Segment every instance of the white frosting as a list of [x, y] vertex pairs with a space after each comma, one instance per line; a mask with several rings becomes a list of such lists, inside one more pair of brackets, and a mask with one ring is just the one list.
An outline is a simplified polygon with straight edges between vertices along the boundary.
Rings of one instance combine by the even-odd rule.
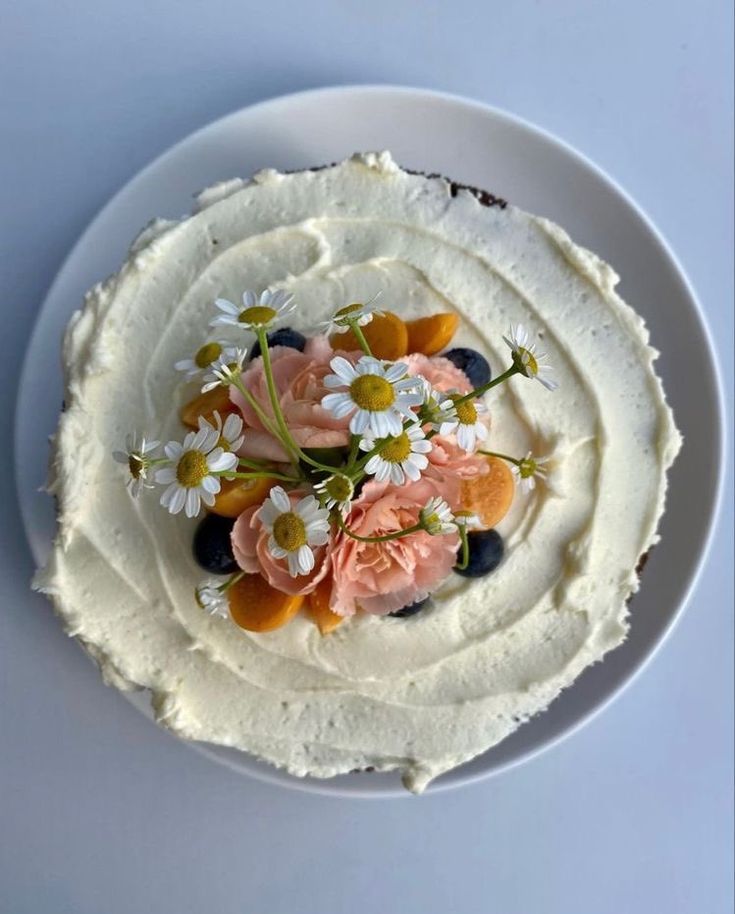
[[[636, 564], [656, 539], [669, 467], [681, 443], [658, 380], [644, 323], [615, 293], [615, 272], [550, 222], [509, 207], [482, 207], [468, 191], [452, 197], [446, 181], [407, 175], [384, 153], [357, 156], [333, 168], [289, 175], [264, 170], [249, 182], [231, 181], [203, 192], [194, 215], [179, 222], [154, 222], [138, 239], [120, 273], [93, 289], [70, 323], [65, 341], [66, 405], [55, 441], [53, 490], [59, 501], [59, 532], [48, 566], [38, 574], [36, 585], [51, 596], [67, 630], [88, 646], [108, 681], [121, 688], [150, 688], [157, 719], [183, 737], [238, 747], [298, 775], [326, 777], [358, 768], [401, 769], [408, 789], [420, 792], [430, 780], [499, 742], [626, 637], [626, 602], [637, 586]], [[518, 377], [490, 394], [493, 450], [556, 455], [552, 486], [518, 498], [501, 527], [508, 555], [496, 573], [474, 582], [452, 575], [432, 609], [407, 620], [360, 615], [325, 637], [303, 616], [279, 631], [258, 636], [200, 611], [191, 595], [201, 575], [190, 555], [195, 521], [167, 515], [151, 492], [134, 502], [110, 453], [134, 428], [165, 440], [183, 435], [176, 409], [195, 391], [182, 388], [171, 366], [201, 344], [216, 296], [237, 300], [244, 288], [290, 288], [301, 305], [292, 325], [305, 330], [347, 301], [367, 299], [381, 289], [381, 304], [406, 316], [456, 309], [464, 320], [457, 341], [483, 350], [497, 373], [510, 361], [500, 335], [517, 320], [541, 332], [561, 386], [553, 395], [537, 383]]]

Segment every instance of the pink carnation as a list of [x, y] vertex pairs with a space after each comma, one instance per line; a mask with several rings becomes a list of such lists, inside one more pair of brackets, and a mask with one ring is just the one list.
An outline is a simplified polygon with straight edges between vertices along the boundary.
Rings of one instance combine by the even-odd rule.
[[[329, 363], [335, 354], [325, 336], [308, 339], [304, 353], [291, 348], [277, 346], [270, 349], [274, 379], [286, 425], [299, 446], [305, 448], [346, 446], [349, 442], [349, 418], [337, 419], [320, 405], [322, 397], [329, 392], [323, 385], [323, 378], [331, 372]], [[286, 463], [289, 458], [280, 441], [268, 432], [255, 411], [238, 390], [232, 387], [231, 398], [241, 410], [245, 424], [245, 441], [239, 452], [244, 456]], [[261, 357], [257, 357], [243, 374], [242, 381], [269, 417], [273, 416]]]
[[[459, 535], [434, 536], [421, 531], [402, 538], [380, 543], [362, 543], [341, 532], [335, 539], [331, 558], [334, 581], [330, 605], [333, 611], [344, 616], [352, 615], [358, 607], [372, 614], [387, 614], [428, 596], [453, 569], [459, 544]], [[447, 487], [432, 479], [424, 478], [409, 485], [398, 487], [376, 482], [367, 482], [346, 519], [347, 526], [362, 536], [375, 536], [403, 529], [416, 523], [420, 511], [432, 496], [438, 495], [456, 503], [458, 496], [454, 482]]]
[[[234, 556], [240, 568], [247, 573], [261, 573], [274, 588], [285, 593], [299, 595], [310, 593], [330, 570], [331, 543], [314, 548], [315, 567], [308, 575], [290, 576], [286, 561], [275, 559], [268, 549], [269, 532], [265, 529], [259, 517], [260, 506], [253, 506], [242, 512], [235, 523], [231, 535]], [[302, 491], [292, 491], [288, 493], [292, 504], [296, 504], [306, 493]]]
[[421, 375], [437, 390], [446, 392], [451, 390], [455, 390], [461, 393], [467, 393], [472, 390], [472, 386], [464, 372], [448, 359], [441, 356], [429, 357], [418, 353], [414, 353], [403, 359], [409, 366], [408, 373], [413, 376]]

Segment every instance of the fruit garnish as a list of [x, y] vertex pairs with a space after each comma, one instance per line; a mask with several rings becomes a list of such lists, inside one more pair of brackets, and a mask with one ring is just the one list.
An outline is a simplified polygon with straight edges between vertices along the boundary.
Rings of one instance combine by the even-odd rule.
[[251, 632], [268, 632], [281, 627], [290, 621], [300, 609], [304, 600], [304, 596], [287, 594], [273, 588], [261, 575], [257, 574], [247, 574], [231, 585], [227, 592], [231, 617], [238, 626]]
[[333, 612], [329, 607], [329, 601], [332, 589], [332, 579], [328, 577], [319, 582], [315, 589], [307, 596], [307, 611], [309, 616], [318, 627], [321, 634], [325, 635], [334, 630], [344, 621], [344, 617]]
[[[303, 352], [307, 341], [305, 336], [297, 331], [289, 327], [283, 327], [267, 335], [269, 347], [282, 346], [294, 349]], [[252, 346], [250, 354], [252, 359], [261, 355], [260, 343], [256, 340]]]
[[457, 367], [465, 373], [471, 385], [475, 388], [483, 387], [491, 380], [492, 374], [488, 361], [482, 354], [471, 348], [459, 347], [443, 353], [443, 357], [447, 358]]
[[220, 492], [216, 495], [214, 505], [210, 510], [215, 514], [228, 518], [237, 518], [245, 509], [262, 502], [272, 487], [277, 484], [277, 480], [266, 478], [254, 478], [252, 479], [222, 479]]
[[429, 356], [435, 355], [447, 346], [453, 337], [459, 324], [459, 316], [452, 312], [445, 312], [409, 321], [406, 325], [408, 334], [408, 352], [417, 352]]
[[404, 607], [389, 614], [391, 617], [400, 618], [408, 618], [418, 613], [428, 606], [431, 597], [427, 597], [422, 600], [415, 602]]
[[[376, 358], [394, 360], [403, 357], [408, 351], [408, 333], [406, 325], [397, 315], [391, 312], [384, 312], [374, 316], [368, 325], [363, 327], [362, 331], [372, 353]], [[361, 348], [357, 338], [351, 329], [343, 333], [333, 334], [330, 338], [330, 343], [334, 349], [346, 351], [354, 351]]]
[[237, 412], [237, 406], [230, 400], [229, 387], [219, 386], [207, 392], [199, 395], [184, 405], [180, 412], [180, 417], [183, 424], [193, 429], [197, 429], [199, 416], [211, 423], [214, 422], [213, 415], [216, 410], [224, 420], [228, 413]]
[[461, 484], [460, 501], [462, 509], [477, 515], [483, 527], [490, 528], [498, 524], [507, 513], [513, 500], [515, 489], [515, 482], [513, 474], [506, 461], [496, 457], [487, 457], [489, 473], [463, 479]]
[[221, 575], [230, 574], [238, 569], [233, 553], [230, 537], [234, 521], [229, 518], [212, 514], [204, 517], [195, 531], [193, 542], [193, 548], [194, 558], [200, 566], [211, 573]]
[[469, 549], [469, 560], [466, 568], [462, 569], [455, 567], [455, 572], [463, 576], [474, 578], [484, 576], [494, 571], [500, 564], [504, 556], [504, 543], [502, 538], [495, 529], [480, 531], [472, 531], [467, 534]]

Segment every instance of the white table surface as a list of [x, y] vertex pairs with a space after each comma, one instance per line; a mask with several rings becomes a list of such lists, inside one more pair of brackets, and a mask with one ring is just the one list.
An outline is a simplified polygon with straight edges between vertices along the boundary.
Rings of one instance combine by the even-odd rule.
[[532, 762], [474, 787], [417, 799], [347, 802], [269, 787], [220, 768], [155, 728], [113, 690], [106, 689], [74, 643], [64, 637], [45, 600], [28, 592], [32, 562], [20, 529], [10, 466], [10, 442], [17, 373], [39, 304], [62, 259], [97, 208], [146, 162], [195, 128], [231, 110], [272, 95], [330, 83], [387, 82], [444, 89], [496, 104], [559, 134], [610, 172], [649, 213], [680, 256], [715, 330], [727, 389], [732, 392], [732, 13], [730, 0], [616, 0], [538, 0], [531, 2], [400, 0], [247, 3], [242, 0], [27, 0], [4, 5], [0, 33], [2, 357], [2, 424], [7, 470], [0, 477], [2, 515], [0, 652], [0, 913], [8, 914], [184, 914], [202, 911], [284, 914], [500, 912], [504, 914], [723, 914], [732, 910], [732, 476], [711, 558], [684, 618], [654, 662], [616, 703], [575, 736]]

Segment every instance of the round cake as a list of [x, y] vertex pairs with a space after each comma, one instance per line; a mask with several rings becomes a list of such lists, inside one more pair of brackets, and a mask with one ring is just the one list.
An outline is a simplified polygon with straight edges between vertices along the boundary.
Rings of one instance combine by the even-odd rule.
[[[489, 749], [545, 707], [583, 671], [625, 640], [638, 563], [655, 542], [666, 493], [666, 472], [681, 446], [642, 319], [617, 296], [615, 271], [553, 224], [485, 193], [401, 169], [387, 153], [357, 155], [335, 166], [287, 174], [267, 170], [201, 192], [192, 216], [176, 222], [156, 220], [136, 239], [120, 272], [92, 290], [69, 324], [64, 346], [65, 406], [53, 444], [51, 491], [58, 501], [58, 534], [48, 563], [34, 584], [50, 596], [67, 632], [80, 640], [115, 687], [149, 689], [157, 720], [180, 736], [238, 748], [299, 776], [328, 777], [359, 769], [400, 770], [407, 789], [420, 793], [432, 779]], [[212, 477], [229, 479], [238, 458], [249, 486], [269, 475], [260, 504], [204, 516], [225, 489], [188, 496], [180, 445], [154, 459], [140, 440], [129, 449], [143, 468], [127, 488], [113, 454], [133, 431], [207, 453]], [[395, 465], [384, 444], [398, 428], [360, 423], [344, 413], [366, 374], [405, 400], [403, 418], [417, 414], [413, 467], [383, 478]], [[260, 347], [242, 315], [264, 309], [282, 318], [271, 356], [276, 382], [289, 386], [285, 440], [249, 401], [249, 391], [269, 391]], [[356, 489], [343, 513], [325, 493], [325, 453], [353, 444]], [[405, 550], [383, 544], [365, 518], [389, 510], [410, 515]], [[228, 613], [201, 583], [204, 568], [220, 562], [242, 604]], [[253, 623], [256, 578], [281, 593], [282, 626]], [[211, 322], [218, 346], [233, 348], [202, 392], [203, 345]], [[309, 538], [307, 551], [288, 551], [292, 531], [279, 522], [301, 511]], [[224, 392], [219, 413], [184, 425], [192, 402]], [[380, 320], [382, 352], [353, 352]], [[292, 451], [308, 460], [295, 483], [288, 461]], [[495, 511], [510, 478], [517, 484], [502, 511]], [[435, 399], [422, 401], [419, 381], [428, 377]], [[227, 383], [230, 370], [243, 379], [245, 395]], [[432, 427], [426, 403], [445, 413]], [[158, 477], [164, 500], [145, 490]], [[321, 616], [316, 596], [331, 581]], [[461, 425], [468, 403], [476, 424]], [[465, 525], [456, 504], [469, 501]], [[448, 489], [446, 466], [458, 467]]]

